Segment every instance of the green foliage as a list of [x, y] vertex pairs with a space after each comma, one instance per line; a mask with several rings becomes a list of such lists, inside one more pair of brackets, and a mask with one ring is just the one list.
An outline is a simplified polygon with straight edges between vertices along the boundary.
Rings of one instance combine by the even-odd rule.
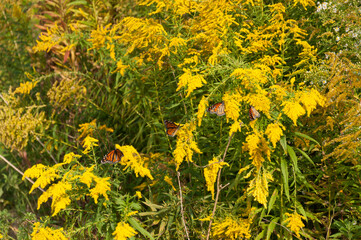
[[[116, 239], [123, 233], [131, 239], [231, 239], [355, 239], [359, 237], [361, 216], [360, 191], [360, 75], [360, 6], [358, 1], [331, 1], [314, 5], [312, 1], [279, 1], [275, 4], [257, 1], [139, 1], [51, 1], [28, 1], [14, 2], [2, 1], [0, 21], [0, 46], [4, 56], [0, 61], [0, 128], [1, 156], [13, 164], [1, 164], [0, 199], [0, 233], [4, 238], [37, 239], [42, 235], [73, 239]], [[122, 149], [123, 157], [115, 164], [100, 164], [101, 158], [115, 148]], [[164, 120], [174, 121], [179, 127], [174, 138], [165, 135]], [[204, 112], [214, 104], [223, 102], [224, 113], [218, 115]], [[22, 183], [19, 171], [36, 181]], [[250, 106], [254, 107], [260, 116], [249, 119]], [[101, 190], [96, 191], [98, 183], [109, 183]], [[137, 150], [127, 152], [126, 147], [132, 146]], [[69, 161], [70, 152], [78, 155]], [[214, 186], [214, 192], [210, 192], [208, 186]]]

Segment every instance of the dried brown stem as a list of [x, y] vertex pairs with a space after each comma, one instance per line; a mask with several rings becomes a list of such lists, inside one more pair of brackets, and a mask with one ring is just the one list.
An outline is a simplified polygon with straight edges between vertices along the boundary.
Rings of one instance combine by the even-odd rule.
[[190, 240], [188, 231], [185, 220], [184, 216], [183, 203], [182, 191], [180, 181], [180, 173], [181, 172], [177, 171], [177, 176], [179, 188], [180, 196], [181, 211], [182, 221], [185, 229], [186, 235], [188, 240]]

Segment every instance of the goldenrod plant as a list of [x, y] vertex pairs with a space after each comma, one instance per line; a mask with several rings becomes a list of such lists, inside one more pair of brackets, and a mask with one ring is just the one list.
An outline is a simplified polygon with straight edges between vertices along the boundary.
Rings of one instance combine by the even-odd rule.
[[[360, 61], [361, 7], [357, 0], [317, 2], [313, 0], [274, 1], [248, 0], [225, 0], [203, 1], [191, 0], [87, 1], [3, 1], [1, 24], [11, 31], [0, 31], [1, 36], [11, 37], [12, 41], [0, 39], [3, 45], [17, 51], [16, 66], [25, 59], [21, 74], [0, 68], [0, 160], [5, 181], [0, 186], [0, 200], [5, 204], [0, 210], [0, 238], [10, 239], [177, 239], [351, 239], [359, 237], [361, 215], [360, 202], [360, 81]], [[20, 50], [14, 31], [22, 27], [9, 27], [9, 20], [31, 29], [33, 34], [23, 33], [29, 47]], [[19, 221], [11, 221], [5, 208], [10, 208]]]

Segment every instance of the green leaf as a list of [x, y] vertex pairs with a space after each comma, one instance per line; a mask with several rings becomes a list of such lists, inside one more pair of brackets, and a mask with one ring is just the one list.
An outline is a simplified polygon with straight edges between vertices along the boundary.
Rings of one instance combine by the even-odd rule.
[[297, 136], [308, 139], [309, 140], [317, 144], [318, 145], [320, 145], [318, 141], [317, 141], [313, 138], [305, 134], [298, 132], [293, 133]]
[[284, 191], [288, 199], [289, 201], [290, 199], [289, 189], [288, 178], [288, 168], [286, 160], [283, 157], [281, 160], [281, 169], [283, 177], [284, 187]]
[[292, 147], [288, 145], [287, 146], [287, 150], [292, 161], [296, 172], [298, 172], [299, 171], [298, 166], [298, 162], [297, 157]]
[[275, 227], [277, 222], [278, 222], [279, 218], [280, 217], [277, 217], [273, 219], [268, 226], [267, 232], [267, 236], [266, 238], [267, 240], [270, 239], [272, 233]]
[[278, 195], [278, 189], [276, 188], [273, 193], [269, 201], [268, 210], [267, 214], [269, 214], [269, 213], [272, 209], [276, 199], [277, 199]]
[[280, 143], [283, 149], [284, 149], [284, 153], [287, 154], [287, 146], [286, 137], [287, 136], [283, 135], [280, 140]]
[[314, 167], [315, 165], [313, 161], [307, 154], [308, 153], [306, 153], [300, 149], [299, 148], [295, 148], [310, 162]]
[[147, 237], [152, 240], [154, 240], [154, 237], [147, 231], [141, 226], [137, 220], [131, 217], [131, 218], [128, 219], [128, 221], [132, 227], [133, 227], [145, 237]]
[[259, 233], [255, 239], [256, 240], [264, 239], [265, 229], [263, 231]]

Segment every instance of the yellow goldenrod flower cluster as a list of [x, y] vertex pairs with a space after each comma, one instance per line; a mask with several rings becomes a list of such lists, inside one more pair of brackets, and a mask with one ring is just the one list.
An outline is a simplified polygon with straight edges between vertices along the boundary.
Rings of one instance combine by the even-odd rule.
[[164, 179], [165, 183], [166, 181], [171, 187], [172, 185], [172, 188], [175, 192], [176, 190], [176, 189], [173, 184], [172, 180], [169, 176], [165, 176]]
[[47, 33], [41, 33], [39, 37], [40, 41], [36, 39], [37, 45], [33, 47], [33, 51], [36, 52], [45, 51], [49, 52], [51, 48], [52, 48], [57, 45], [63, 41], [64, 41], [64, 33], [60, 31], [59, 27], [57, 25], [53, 25], [52, 27], [47, 29]]
[[175, 90], [178, 91], [183, 87], [187, 87], [187, 93], [186, 97], [189, 97], [192, 92], [196, 89], [202, 87], [204, 83], [205, 84], [207, 83], [202, 75], [196, 73], [194, 76], [192, 72], [198, 72], [198, 70], [196, 69], [188, 69], [187, 68], [183, 69], [184, 73], [179, 77], [178, 88]]
[[220, 162], [217, 158], [214, 158], [208, 162], [208, 166], [204, 169], [204, 175], [206, 182], [207, 186], [207, 190], [211, 192], [212, 196], [212, 199], [214, 199], [214, 183], [216, 182], [218, 171], [225, 165], [229, 166], [228, 163], [224, 162]]
[[83, 147], [85, 148], [83, 152], [83, 154], [88, 154], [90, 150], [94, 148], [94, 147], [99, 145], [97, 144], [98, 140], [94, 138], [93, 138], [88, 135], [88, 137], [87, 135], [83, 141]]
[[273, 123], [268, 125], [266, 130], [265, 133], [273, 145], [273, 147], [276, 147], [276, 144], [280, 139], [283, 134], [283, 130], [285, 130], [285, 128], [282, 124], [278, 123]]
[[68, 238], [64, 236], [63, 229], [64, 228], [57, 229], [55, 230], [48, 227], [42, 227], [40, 223], [41, 222], [37, 222], [33, 224], [35, 225], [34, 226], [32, 234], [31, 233], [32, 240], [68, 240]]
[[229, 239], [233, 240], [246, 238], [247, 239], [251, 237], [250, 228], [250, 224], [251, 224], [250, 220], [246, 219], [238, 218], [240, 219], [225, 218], [227, 219], [219, 219], [215, 221], [212, 227], [212, 234], [215, 240], [216, 239]]
[[153, 176], [151, 174], [149, 169], [144, 166], [145, 164], [144, 160], [133, 146], [125, 145], [127, 146], [120, 146], [116, 143], [116, 148], [120, 150], [121, 150], [124, 155], [121, 159], [120, 164], [125, 165], [124, 171], [125, 170], [129, 167], [135, 172], [136, 176], [140, 175], [142, 177], [146, 176], [150, 179], [153, 180]]
[[264, 156], [266, 156], [270, 160], [271, 150], [269, 147], [267, 142], [263, 136], [263, 132], [257, 131], [259, 130], [254, 129], [253, 133], [247, 136], [246, 138], [246, 142], [243, 146], [243, 150], [247, 150], [249, 152], [250, 158], [251, 159], [253, 160], [252, 163], [257, 169], [259, 169], [264, 161]]
[[38, 81], [28, 81], [24, 83], [20, 83], [20, 86], [19, 87], [15, 89], [14, 94], [16, 93], [29, 94], [32, 89], [37, 85]]
[[296, 237], [300, 237], [299, 232], [301, 228], [305, 226], [303, 222], [302, 223], [302, 219], [306, 219], [305, 217], [300, 215], [296, 212], [292, 213], [285, 213], [286, 217], [287, 216], [289, 217], [284, 221], [287, 222], [288, 222], [287, 225], [291, 230], [292, 231], [298, 236]]
[[[78, 189], [82, 188], [79, 182], [84, 184], [89, 192], [89, 194], [93, 199], [96, 204], [100, 195], [102, 195], [107, 201], [108, 199], [107, 192], [111, 190], [110, 187], [109, 177], [104, 178], [96, 176], [93, 172], [95, 165], [89, 168], [74, 165], [72, 169], [65, 170], [63, 166], [71, 163], [82, 156], [73, 153], [69, 153], [64, 156], [63, 162], [50, 167], [40, 164], [36, 165], [31, 168], [26, 170], [23, 177], [23, 181], [26, 177], [37, 178], [30, 191], [30, 193], [37, 187], [45, 188], [46, 186], [50, 185], [48, 189], [38, 198], [38, 210], [43, 202], [47, 202], [48, 198], [52, 198], [52, 204], [53, 216], [57, 215], [61, 210], [65, 209], [71, 203], [72, 199], [76, 199], [79, 197], [77, 192], [69, 196], [70, 191], [74, 189]], [[61, 180], [56, 183], [51, 183], [57, 179]]]
[[198, 126], [201, 126], [201, 124], [203, 117], [206, 112], [206, 110], [208, 103], [207, 98], [204, 96], [202, 96], [202, 98], [198, 106], [197, 116], [198, 122]]
[[242, 97], [238, 91], [237, 93], [231, 94], [228, 93], [224, 94], [223, 98], [221, 99], [224, 101], [225, 107], [225, 111], [227, 119], [227, 123], [228, 121], [228, 119], [232, 119], [233, 121], [238, 122], [238, 119], [240, 115], [240, 102], [242, 101]]
[[258, 171], [256, 177], [250, 181], [250, 184], [247, 190], [247, 192], [255, 198], [255, 200], [264, 205], [265, 208], [267, 208], [267, 198], [269, 194], [268, 187], [268, 183], [269, 181], [273, 181], [273, 178], [271, 174], [264, 170], [260, 171], [262, 170]]
[[176, 168], [177, 171], [184, 159], [185, 159], [190, 162], [192, 162], [193, 151], [194, 152], [201, 154], [202, 153], [200, 149], [198, 147], [196, 142], [194, 141], [193, 132], [196, 128], [195, 123], [187, 123], [179, 129], [177, 133], [177, 139], [176, 148], [173, 153], [177, 167]]
[[127, 223], [123, 222], [119, 222], [117, 225], [116, 229], [113, 233], [114, 237], [115, 240], [127, 240], [127, 239], [132, 237], [136, 235], [137, 232]]

